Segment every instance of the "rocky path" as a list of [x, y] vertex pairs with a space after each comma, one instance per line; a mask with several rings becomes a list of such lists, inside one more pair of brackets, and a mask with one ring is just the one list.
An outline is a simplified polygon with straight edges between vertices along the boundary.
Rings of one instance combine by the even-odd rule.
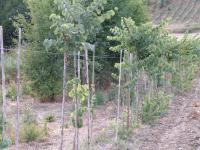
[[130, 142], [129, 149], [132, 150], [200, 150], [200, 73], [195, 81], [194, 79], [193, 88], [188, 92], [183, 93], [176, 96], [174, 100], [171, 104], [168, 113], [160, 119], [154, 125], [150, 126], [145, 126], [141, 129], [130, 139], [129, 144]]

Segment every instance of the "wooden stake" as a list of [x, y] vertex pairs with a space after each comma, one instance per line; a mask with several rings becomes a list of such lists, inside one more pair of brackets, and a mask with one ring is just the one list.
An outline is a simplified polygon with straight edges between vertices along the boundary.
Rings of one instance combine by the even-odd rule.
[[6, 95], [5, 80], [5, 75], [4, 60], [4, 56], [3, 41], [3, 29], [1, 25], [0, 28], [0, 42], [1, 48], [0, 46], [1, 50], [1, 64], [2, 80], [2, 88], [3, 104], [3, 122], [2, 137], [2, 141], [6, 140], [5, 139], [6, 123], [7, 119], [6, 110]]
[[[78, 51], [78, 78], [80, 81], [80, 51]], [[77, 128], [77, 149], [79, 149], [79, 128]], [[78, 96], [77, 105], [77, 109], [79, 109], [80, 105], [80, 99]]]
[[120, 106], [120, 102], [121, 88], [121, 68], [122, 64], [121, 66], [122, 62], [122, 50], [120, 50], [120, 61], [119, 76], [118, 91], [118, 96], [117, 111], [117, 118], [116, 122], [117, 120], [116, 129], [116, 144], [118, 141], [118, 136], [119, 124], [119, 120]]
[[17, 57], [18, 55], [17, 60], [17, 105], [16, 120], [16, 133], [15, 137], [16, 136], [15, 138], [16, 150], [19, 150], [19, 123], [20, 125], [19, 120], [20, 115], [19, 113], [20, 107], [19, 109], [20, 105], [20, 71], [21, 55], [21, 28], [19, 28], [18, 46]]
[[[130, 118], [131, 120], [130, 115], [131, 101], [131, 90], [130, 85], [129, 85], [127, 93], [128, 93], [127, 97], [128, 95], [127, 102], [127, 129], [131, 128], [130, 127]], [[130, 70], [130, 74], [128, 74], [128, 80], [131, 81], [132, 81], [132, 67]], [[128, 55], [129, 63], [130, 66], [132, 64], [132, 60], [130, 52]]]
[[63, 150], [63, 141], [64, 127], [64, 108], [66, 96], [66, 73], [67, 63], [66, 65], [67, 61], [67, 56], [65, 51], [64, 56], [64, 62], [63, 66], [64, 64], [63, 77], [63, 97], [62, 101], [61, 116], [61, 137], [60, 150]]
[[[78, 123], [77, 122], [78, 118], [78, 114], [77, 101], [77, 96], [74, 97], [75, 111], [75, 136], [74, 140], [75, 138], [74, 143], [74, 148], [72, 149], [77, 150], [78, 150], [78, 145], [77, 147], [78, 143], [78, 136], [77, 138], [78, 134]], [[74, 50], [74, 75], [75, 79], [77, 76], [76, 71], [77, 73], [76, 58], [77, 60], [76, 56], [76, 52]], [[75, 90], [77, 88], [75, 84], [74, 87]]]
[[[95, 47], [93, 50], [93, 60], [92, 75], [92, 96], [95, 96]], [[94, 109], [91, 114], [91, 139], [93, 139], [93, 130], [92, 132], [93, 126], [93, 117]], [[92, 102], [92, 110], [93, 108], [94, 101], [92, 100], [91, 104]]]
[[[91, 144], [91, 109], [90, 105], [91, 107], [90, 95], [90, 93], [87, 98], [87, 104], [88, 118], [88, 150], [90, 150]], [[86, 47], [85, 48], [85, 53], [86, 67], [86, 83], [88, 86], [88, 90], [89, 88], [89, 75], [88, 60], [88, 51]]]

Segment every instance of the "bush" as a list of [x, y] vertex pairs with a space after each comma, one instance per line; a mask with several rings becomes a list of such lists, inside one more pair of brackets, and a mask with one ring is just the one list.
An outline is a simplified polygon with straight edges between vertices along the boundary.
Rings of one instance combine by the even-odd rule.
[[2, 137], [0, 137], [1, 141], [0, 139], [0, 149], [6, 149], [8, 146], [12, 144], [12, 141], [10, 139], [6, 139], [3, 141], [2, 142]]
[[150, 124], [156, 119], [160, 117], [166, 110], [169, 104], [170, 98], [170, 96], [165, 95], [163, 91], [160, 91], [157, 96], [153, 97], [155, 98], [149, 99], [150, 98], [146, 97], [143, 103], [142, 110], [142, 119], [143, 123], [150, 123]]
[[21, 131], [21, 140], [27, 142], [35, 141], [41, 138], [42, 132], [41, 128], [36, 124], [33, 123], [29, 124], [26, 123], [22, 126]]
[[105, 101], [104, 93], [102, 91], [98, 90], [96, 93], [95, 100], [95, 105], [102, 105]]
[[51, 123], [49, 122], [54, 122], [55, 120], [55, 116], [53, 114], [49, 114], [51, 115], [48, 115], [45, 117], [45, 121]]
[[15, 52], [13, 54], [12, 50], [11, 52], [5, 53], [4, 66], [5, 64], [5, 71], [6, 81], [11, 81], [15, 79], [16, 73], [16, 67], [17, 59], [16, 55], [17, 56]]
[[116, 99], [117, 93], [117, 88], [113, 87], [110, 89], [109, 88], [108, 95], [108, 100], [111, 101], [115, 99]]
[[9, 99], [10, 98], [11, 101], [15, 101], [17, 97], [16, 86], [14, 83], [11, 83], [8, 88], [8, 90], [6, 95]]
[[118, 133], [119, 134], [119, 138], [123, 140], [127, 140], [129, 136], [130, 136], [132, 132], [132, 128], [130, 128], [127, 130], [128, 129], [123, 129], [121, 128]]
[[24, 84], [22, 84], [22, 94], [25, 95], [34, 96], [34, 93], [31, 87], [29, 82], [27, 81], [26, 80]]

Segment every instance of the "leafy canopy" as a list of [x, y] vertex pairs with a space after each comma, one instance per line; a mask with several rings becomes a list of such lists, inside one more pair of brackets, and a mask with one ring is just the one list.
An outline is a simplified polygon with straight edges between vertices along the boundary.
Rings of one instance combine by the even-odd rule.
[[52, 24], [51, 28], [54, 29], [54, 33], [56, 36], [56, 40], [45, 40], [44, 43], [47, 48], [54, 44], [59, 45], [62, 51], [64, 48], [68, 48], [64, 50], [69, 51], [73, 51], [78, 49], [83, 46], [81, 45], [86, 42], [87, 42], [88, 38], [91, 37], [95, 37], [98, 32], [100, 28], [102, 23], [107, 19], [109, 19], [115, 14], [113, 10], [105, 11], [107, 12], [102, 13], [104, 6], [107, 2], [106, 0], [95, 0], [91, 2], [87, 2], [82, 0], [76, 0], [72, 1], [66, 0], [54, 0], [55, 3], [58, 7], [59, 13], [55, 14], [55, 13], [51, 14], [50, 19], [52, 20]]

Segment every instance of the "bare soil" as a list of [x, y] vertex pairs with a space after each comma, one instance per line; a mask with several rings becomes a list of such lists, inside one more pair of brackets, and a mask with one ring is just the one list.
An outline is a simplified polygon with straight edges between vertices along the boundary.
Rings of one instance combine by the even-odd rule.
[[171, 104], [167, 113], [160, 119], [154, 124], [150, 126], [144, 126], [133, 135], [129, 140], [129, 149], [132, 150], [200, 150], [200, 75], [198, 78], [194, 80], [194, 85], [191, 91], [180, 94], [177, 95], [174, 100]]

